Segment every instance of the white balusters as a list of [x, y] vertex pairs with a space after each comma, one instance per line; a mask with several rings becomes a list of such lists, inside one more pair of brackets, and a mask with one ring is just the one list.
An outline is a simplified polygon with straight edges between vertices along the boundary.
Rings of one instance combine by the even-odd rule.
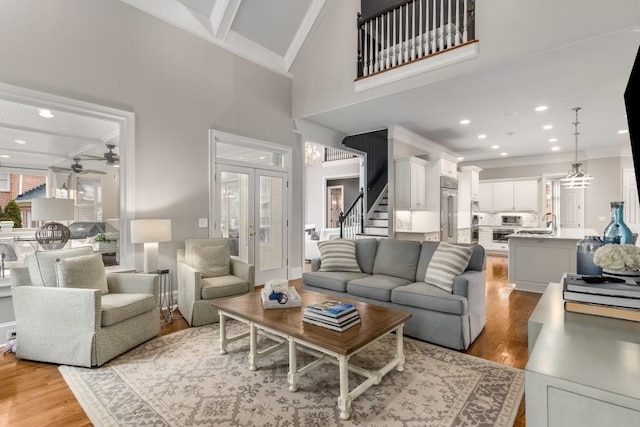
[[466, 43], [468, 40], [468, 35], [467, 30], [468, 24], [467, 20], [468, 10], [467, 0], [464, 0], [464, 6], [463, 10], [464, 14], [463, 23], [463, 43]]
[[468, 28], [470, 24], [468, 8], [471, 6], [469, 0], [410, 0], [391, 10], [387, 11], [360, 24], [360, 50], [359, 58], [362, 62], [361, 76], [369, 76], [425, 57], [467, 42], [472, 35]]

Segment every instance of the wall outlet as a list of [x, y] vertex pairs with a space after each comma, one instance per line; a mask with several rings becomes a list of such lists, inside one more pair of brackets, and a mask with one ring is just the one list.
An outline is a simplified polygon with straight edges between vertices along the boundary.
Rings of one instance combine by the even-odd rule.
[[17, 335], [15, 330], [11, 331], [7, 331], [7, 341], [12, 340], [10, 339], [15, 339]]
[[204, 228], [208, 227], [208, 219], [206, 218], [201, 218], [198, 220], [198, 224], [199, 228]]

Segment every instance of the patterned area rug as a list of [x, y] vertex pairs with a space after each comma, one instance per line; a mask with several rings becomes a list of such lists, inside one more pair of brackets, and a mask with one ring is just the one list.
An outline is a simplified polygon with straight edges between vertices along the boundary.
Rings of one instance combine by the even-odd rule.
[[[218, 324], [185, 330], [151, 340], [99, 368], [91, 369], [61, 366], [59, 370], [90, 419], [97, 426], [135, 425], [174, 426], [392, 426], [511, 426], [523, 395], [524, 381], [523, 371], [411, 339], [405, 339], [405, 370], [400, 372], [393, 370], [383, 378], [380, 384], [372, 387], [353, 401], [351, 418], [346, 421], [340, 420], [336, 402], [339, 392], [338, 367], [330, 364], [309, 373], [300, 379], [298, 392], [289, 392], [287, 380], [288, 359], [286, 350], [278, 351], [258, 362], [259, 369], [253, 372], [248, 369], [248, 338], [230, 344], [228, 355], [218, 355]], [[395, 336], [388, 336], [351, 359], [361, 366], [369, 369], [382, 367], [394, 352]], [[228, 322], [230, 336], [248, 328], [239, 322]], [[350, 373], [350, 389], [361, 382], [363, 377]], [[299, 368], [303, 362], [313, 360], [299, 352]], [[267, 339], [260, 337], [265, 346], [273, 343]]]

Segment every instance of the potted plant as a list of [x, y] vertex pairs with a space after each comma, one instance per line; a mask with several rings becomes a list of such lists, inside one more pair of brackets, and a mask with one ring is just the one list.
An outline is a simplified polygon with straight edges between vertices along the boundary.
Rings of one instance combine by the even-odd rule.
[[94, 249], [99, 251], [112, 250], [116, 250], [117, 246], [118, 234], [120, 233], [99, 233], [94, 236]]

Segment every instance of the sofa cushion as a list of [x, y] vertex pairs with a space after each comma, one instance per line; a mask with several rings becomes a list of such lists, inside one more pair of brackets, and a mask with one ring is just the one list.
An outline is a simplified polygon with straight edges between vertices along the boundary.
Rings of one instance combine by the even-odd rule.
[[205, 247], [221, 245], [228, 245], [228, 238], [212, 238], [210, 239], [187, 239], [185, 242], [185, 262], [189, 265], [193, 266], [193, 249], [199, 247]]
[[482, 271], [486, 268], [486, 255], [484, 247], [477, 244], [472, 245], [473, 251], [467, 267], [467, 270], [471, 270]]
[[465, 314], [468, 310], [468, 302], [466, 298], [458, 295], [451, 294], [441, 289], [431, 286], [425, 286], [423, 282], [416, 282], [393, 289], [391, 293], [391, 301], [396, 304], [409, 306], [428, 310], [461, 315]]
[[230, 253], [228, 245], [214, 245], [216, 246], [194, 247], [192, 251], [192, 266], [201, 273], [201, 277], [206, 278], [213, 277], [226, 276], [230, 274]]
[[415, 281], [415, 277], [418, 259], [420, 255], [420, 243], [415, 241], [406, 241], [387, 239], [381, 239], [378, 244], [373, 271], [373, 275], [383, 275], [402, 278], [410, 282]]
[[462, 274], [466, 269], [472, 254], [473, 248], [452, 244], [445, 242], [441, 242], [430, 260], [424, 280], [428, 284], [433, 285], [450, 293], [452, 292], [454, 280], [455, 276]]
[[365, 273], [343, 272], [307, 272], [303, 274], [303, 283], [312, 286], [339, 292], [346, 292], [346, 286], [349, 281], [371, 276]]
[[102, 296], [101, 301], [102, 315], [101, 326], [107, 327], [146, 312], [153, 310], [156, 306], [155, 296], [151, 294], [110, 293]]
[[93, 249], [89, 246], [76, 248], [45, 251], [36, 251], [26, 256], [27, 264], [31, 283], [36, 286], [40, 286], [57, 287], [57, 278], [55, 264], [57, 259], [64, 259], [84, 255], [89, 255], [93, 254]]
[[201, 279], [200, 283], [201, 285], [201, 299], [213, 299], [243, 294], [249, 292], [249, 284], [244, 280], [232, 275], [226, 275], [228, 276], [223, 276]]
[[347, 283], [347, 291], [350, 295], [359, 296], [381, 301], [391, 301], [391, 291], [397, 287], [406, 285], [411, 282], [406, 279], [383, 275], [375, 275], [359, 279], [353, 280]]
[[331, 241], [322, 241], [317, 244], [321, 255], [321, 261], [320, 272], [361, 272], [356, 257], [356, 246], [353, 240], [340, 239]]
[[356, 256], [358, 264], [362, 272], [372, 274], [377, 250], [378, 246], [378, 239], [374, 238], [368, 239], [355, 239], [356, 251]]
[[96, 254], [79, 256], [63, 259], [58, 259], [55, 265], [58, 287], [96, 289], [100, 290], [102, 295], [108, 294], [109, 292], [104, 264], [101, 254], [97, 253]]
[[439, 244], [439, 241], [425, 241], [421, 243], [421, 248], [420, 255], [416, 272], [416, 278], [413, 280], [416, 282], [420, 282], [424, 281], [429, 263]]

